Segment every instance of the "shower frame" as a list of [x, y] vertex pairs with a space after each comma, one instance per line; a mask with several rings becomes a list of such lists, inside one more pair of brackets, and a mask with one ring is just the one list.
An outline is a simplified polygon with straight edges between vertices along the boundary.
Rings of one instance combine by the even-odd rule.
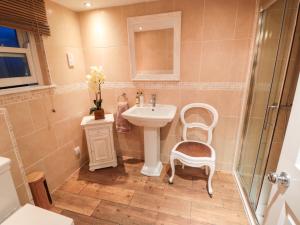
[[[252, 102], [252, 98], [255, 84], [255, 75], [258, 63], [257, 62], [260, 49], [260, 40], [264, 27], [264, 12], [269, 9], [272, 5], [281, 0], [272, 0], [267, 2], [267, 3], [260, 7], [257, 22], [255, 41], [253, 45], [253, 56], [250, 68], [250, 78], [248, 82], [248, 92], [246, 96], [245, 108], [241, 131], [241, 138], [239, 144], [239, 155], [237, 155], [234, 171], [235, 180], [236, 180], [249, 220], [253, 224], [259, 224], [256, 215], [255, 208], [253, 208], [250, 199], [251, 189], [248, 195], [247, 191], [243, 185], [242, 180], [238, 171], [241, 162], [240, 159], [245, 138], [249, 121], [250, 110]], [[278, 90], [280, 93], [279, 100], [277, 104], [278, 107], [276, 113], [275, 119], [275, 123], [272, 129], [272, 133], [269, 137], [269, 143], [265, 147], [267, 152], [264, 157], [264, 161], [262, 164], [265, 177], [266, 169], [271, 148], [272, 141], [274, 134], [278, 117], [280, 104], [283, 90], [285, 84], [287, 71], [289, 62], [292, 45], [294, 38], [296, 23], [296, 21], [299, 15], [299, 1], [298, 3], [298, 11], [295, 20], [291, 39], [289, 49], [288, 56], [286, 59], [285, 67], [283, 75], [284, 77], [282, 80], [281, 86]], [[283, 15], [281, 33], [284, 25], [286, 9], [288, 0], [284, 0], [285, 2], [284, 10]], [[256, 207], [258, 202], [260, 195], [263, 182], [263, 178], [259, 184], [260, 186], [256, 201]], [[276, 58], [270, 90], [268, 95], [271, 95], [273, 80], [275, 76], [274, 74], [277, 62], [277, 58]], [[282, 32], [278, 44], [277, 55], [280, 50], [280, 44], [282, 37]], [[268, 119], [268, 113], [266, 108], [266, 113], [264, 117], [264, 125]], [[254, 178], [257, 164], [257, 158], [255, 164], [253, 174]], [[263, 130], [262, 129], [260, 140], [263, 135]], [[260, 148], [258, 149], [257, 156], [258, 157]], [[250, 188], [252, 188], [253, 183], [253, 177], [252, 182]], [[262, 146], [259, 143], [259, 148]], [[269, 104], [269, 99], [268, 100], [268, 106]]]

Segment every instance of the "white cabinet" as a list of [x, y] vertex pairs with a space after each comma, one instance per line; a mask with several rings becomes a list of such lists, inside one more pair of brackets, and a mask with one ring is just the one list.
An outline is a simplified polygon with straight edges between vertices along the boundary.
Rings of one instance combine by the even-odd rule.
[[94, 116], [87, 116], [83, 118], [81, 124], [84, 128], [86, 136], [89, 155], [89, 171], [93, 171], [96, 169], [113, 166], [113, 167], [117, 167], [117, 159], [115, 149], [114, 150], [113, 134], [112, 132], [114, 119], [113, 114], [106, 114], [105, 119], [101, 120], [94, 120]]

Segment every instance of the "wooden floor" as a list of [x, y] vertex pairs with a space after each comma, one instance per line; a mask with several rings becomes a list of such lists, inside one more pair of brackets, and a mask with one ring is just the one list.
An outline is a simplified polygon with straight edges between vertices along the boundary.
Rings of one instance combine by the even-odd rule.
[[238, 192], [231, 175], [217, 172], [213, 178], [214, 195], [211, 199], [206, 190], [207, 178], [201, 169], [187, 168], [177, 167], [173, 185], [169, 185], [167, 182], [169, 172], [169, 167], [165, 165], [161, 177], [147, 177], [140, 174], [140, 170], [144, 162], [133, 159], [124, 159], [117, 168], [109, 168], [88, 172], [88, 166], [84, 166], [68, 180], [53, 194], [54, 204], [53, 210], [74, 219], [76, 225], [114, 225], [118, 224], [127, 225], [142, 225], [146, 224], [167, 225], [185, 225], [189, 224], [194, 225], [246, 225], [248, 224]]

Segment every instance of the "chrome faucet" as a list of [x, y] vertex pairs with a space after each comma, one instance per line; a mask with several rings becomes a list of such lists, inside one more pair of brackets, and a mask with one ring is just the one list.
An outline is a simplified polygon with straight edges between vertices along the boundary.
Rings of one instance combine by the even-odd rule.
[[156, 106], [156, 94], [152, 94], [151, 97], [150, 104], [151, 102], [153, 108], [154, 107]]

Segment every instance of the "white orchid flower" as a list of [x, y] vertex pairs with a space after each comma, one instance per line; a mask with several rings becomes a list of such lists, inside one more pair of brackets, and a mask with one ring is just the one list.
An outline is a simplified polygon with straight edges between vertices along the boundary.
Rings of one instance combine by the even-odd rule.
[[104, 82], [106, 77], [105, 76], [103, 73], [103, 67], [101, 66], [91, 66], [90, 69], [90, 73], [87, 75], [86, 76], [88, 86], [90, 90], [97, 93], [98, 92], [101, 90], [101, 86]]

